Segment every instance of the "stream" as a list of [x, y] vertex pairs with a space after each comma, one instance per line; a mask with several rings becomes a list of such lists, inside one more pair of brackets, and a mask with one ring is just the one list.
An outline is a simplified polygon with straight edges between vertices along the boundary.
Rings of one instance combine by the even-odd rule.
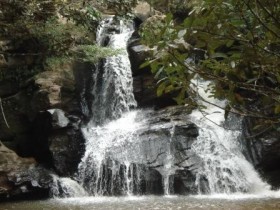
[[42, 201], [30, 201], [7, 203], [0, 204], [0, 209], [3, 210], [55, 210], [128, 210], [157, 210], [178, 209], [182, 210], [191, 209], [202, 209], [213, 210], [217, 209], [238, 210], [250, 210], [254, 209], [261, 210], [275, 210], [280, 208], [280, 199], [265, 197], [261, 198], [253, 195], [237, 195], [223, 196], [218, 196], [154, 196], [143, 196], [135, 197], [137, 196], [119, 197], [93, 197], [77, 198], [53, 199]]

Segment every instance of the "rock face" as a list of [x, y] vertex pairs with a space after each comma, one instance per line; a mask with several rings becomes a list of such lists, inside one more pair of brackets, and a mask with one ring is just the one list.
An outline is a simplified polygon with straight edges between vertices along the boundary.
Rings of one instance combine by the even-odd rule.
[[[87, 99], [94, 96], [90, 92], [93, 83], [91, 76], [94, 70], [92, 65], [85, 63], [75, 63], [69, 62], [54, 70], [42, 72], [20, 84], [10, 79], [0, 81], [0, 95], [4, 112], [0, 114], [0, 138], [8, 147], [13, 149], [16, 153], [6, 147], [0, 142], [0, 200], [9, 197], [15, 198], [48, 197], [50, 188], [53, 182], [52, 173], [62, 176], [73, 176], [84, 153], [84, 139], [80, 129], [82, 125], [90, 119], [92, 103]], [[156, 82], [148, 67], [141, 70], [140, 66], [150, 56], [150, 49], [141, 44], [137, 29], [130, 40], [128, 48], [133, 74], [134, 94], [140, 108], [147, 107], [154, 107], [157, 111], [144, 111], [145, 115], [139, 117], [139, 121], [145, 121], [145, 125], [137, 131], [137, 144], [128, 147], [128, 152], [135, 156], [128, 167], [118, 159], [123, 152], [123, 148], [118, 148], [112, 152], [108, 151], [109, 156], [102, 168], [104, 174], [102, 182], [106, 184], [110, 181], [107, 176], [112, 176], [113, 164], [118, 165], [119, 169], [117, 178], [118, 186], [124, 186], [105, 190], [104, 194], [124, 194], [123, 190], [128, 190], [125, 181], [125, 171], [130, 171], [128, 177], [135, 177], [132, 192], [142, 194], [162, 194], [168, 192], [178, 194], [192, 194], [198, 191], [196, 184], [196, 170], [202, 162], [191, 150], [192, 144], [196, 141], [198, 134], [198, 127], [189, 121], [188, 116], [190, 110], [183, 106], [167, 107], [175, 104], [174, 93], [160, 97], [156, 96]], [[280, 142], [278, 133], [271, 133], [267, 135], [258, 135], [253, 138], [243, 138], [246, 146], [245, 154], [260, 171], [268, 182], [276, 188], [280, 186], [280, 169], [279, 165], [280, 157]], [[0, 67], [10, 71], [16, 66], [30, 63], [28, 59], [24, 61], [18, 58], [7, 60], [1, 55], [0, 60]], [[141, 5], [134, 11], [140, 22], [145, 21], [151, 14], [146, 3]], [[245, 137], [254, 136], [251, 123], [247, 121], [244, 132]], [[4, 121], [4, 115], [8, 124]]]
[[33, 130], [32, 123], [36, 118], [37, 114], [48, 109], [55, 108], [59, 108], [68, 113], [79, 115], [80, 111], [78, 99], [78, 94], [76, 91], [75, 79], [73, 73], [72, 65], [68, 64], [64, 66], [61, 66], [61, 69], [56, 71], [49, 71], [43, 72], [28, 80], [11, 95], [9, 92], [5, 91], [9, 86], [3, 89], [3, 93], [0, 97], [2, 97], [2, 103], [4, 111], [9, 127], [7, 127], [2, 116], [0, 118], [0, 122], [1, 128], [0, 137], [8, 146], [16, 151], [22, 156], [30, 156], [31, 154], [30, 148], [28, 148], [28, 144], [30, 132]]
[[49, 171], [37, 165], [36, 161], [32, 158], [22, 158], [16, 155], [15, 152], [11, 151], [0, 142], [0, 200], [8, 197], [13, 198], [31, 198], [48, 197], [48, 193], [52, 178]]
[[[73, 175], [75, 171], [83, 153], [83, 138], [79, 129], [84, 116], [80, 107], [80, 94], [84, 86], [84, 81], [79, 79], [77, 71], [83, 72], [87, 65], [84, 66], [68, 62], [54, 69], [40, 73], [33, 77], [20, 83], [11, 82], [9, 79], [0, 81], [2, 105], [7, 123], [5, 122], [2, 112], [0, 118], [0, 138], [5, 144], [9, 148], [15, 151], [20, 157], [33, 157], [36, 164], [40, 164], [40, 168], [34, 165], [27, 170], [22, 170], [10, 169], [15, 174], [12, 176], [2, 176], [1, 180], [7, 184], [7, 188], [11, 185], [12, 189], [6, 195], [18, 195], [25, 193], [36, 196], [37, 189], [44, 189], [43, 195], [48, 195], [50, 176], [48, 170], [52, 170], [52, 173], [64, 176], [69, 176]], [[15, 66], [20, 64], [15, 62], [6, 64], [4, 68], [15, 72]], [[18, 157], [14, 162], [24, 166], [27, 165], [21, 161], [22, 159]], [[7, 168], [3, 168], [2, 174], [10, 174]], [[81, 73], [84, 78], [89, 77]], [[22, 192], [18, 189], [22, 186]], [[36, 187], [36, 183], [41, 186]], [[47, 180], [45, 184], [43, 180]], [[40, 197], [39, 192], [37, 197]]]
[[181, 106], [177, 106], [173, 107], [169, 107], [159, 111], [148, 113], [149, 118], [147, 122], [148, 126], [139, 131], [140, 146], [142, 155], [146, 158], [144, 161], [147, 168], [155, 170], [159, 172], [158, 177], [166, 181], [162, 185], [163, 190], [167, 193], [167, 187], [168, 189], [168, 193], [183, 194], [189, 194], [197, 192], [197, 188], [194, 181], [196, 173], [195, 170], [195, 166], [199, 165], [200, 161], [196, 155], [192, 152], [191, 147], [198, 135], [198, 130], [197, 126], [188, 120], [188, 115], [191, 111], [186, 108]]

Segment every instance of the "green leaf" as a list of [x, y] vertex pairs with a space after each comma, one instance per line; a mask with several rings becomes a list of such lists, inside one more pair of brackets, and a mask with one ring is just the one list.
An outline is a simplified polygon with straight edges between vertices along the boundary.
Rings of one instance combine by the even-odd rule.
[[152, 73], [156, 73], [158, 70], [158, 62], [154, 61], [156, 62], [152, 62], [150, 66], [151, 66], [151, 71]]
[[168, 23], [172, 21], [173, 19], [173, 15], [170, 13], [168, 13], [165, 18], [165, 21]]
[[157, 91], [157, 95], [158, 97], [162, 95], [164, 91], [166, 86], [166, 82], [163, 82], [158, 86]]

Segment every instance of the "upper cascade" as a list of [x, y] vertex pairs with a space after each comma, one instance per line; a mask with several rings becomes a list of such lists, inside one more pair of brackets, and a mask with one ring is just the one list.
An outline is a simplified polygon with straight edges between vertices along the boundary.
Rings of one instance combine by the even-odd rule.
[[97, 125], [103, 124], [110, 121], [110, 120], [119, 118], [123, 113], [129, 111], [131, 107], [136, 107], [136, 102], [134, 98], [133, 91], [131, 67], [128, 54], [126, 50], [128, 41], [134, 30], [133, 22], [131, 21], [116, 20], [112, 17], [103, 20], [98, 28], [96, 36], [97, 38], [97, 43], [101, 46], [106, 46], [118, 51], [119, 54], [103, 59], [96, 68], [93, 74], [93, 80], [92, 93], [93, 97], [92, 108], [92, 124]]

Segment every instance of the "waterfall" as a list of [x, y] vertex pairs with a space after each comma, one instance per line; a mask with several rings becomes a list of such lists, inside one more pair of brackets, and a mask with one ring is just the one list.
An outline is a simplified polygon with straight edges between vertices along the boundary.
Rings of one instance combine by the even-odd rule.
[[[136, 112], [131, 112], [124, 114], [137, 105], [133, 93], [131, 67], [127, 51], [126, 52], [127, 43], [134, 30], [132, 22], [121, 20], [118, 25], [113, 18], [107, 18], [101, 22], [100, 26], [97, 32], [97, 43], [102, 46], [107, 46], [113, 49], [120, 51], [120, 54], [104, 59], [94, 73], [94, 83], [92, 91], [92, 95], [95, 97], [92, 104], [92, 113], [93, 111], [92, 121], [82, 130], [86, 140], [86, 152], [79, 166], [79, 179], [83, 186], [93, 195], [111, 195], [116, 194], [127, 195], [132, 194], [139, 183], [139, 167], [133, 164], [130, 155], [127, 150], [122, 152], [122, 147], [128, 147], [134, 140], [135, 131], [139, 125], [135, 121]], [[110, 156], [114, 156], [113, 161]]]
[[[188, 193], [210, 194], [233, 193], [261, 193], [269, 191], [270, 186], [263, 181], [253, 167], [242, 154], [240, 141], [241, 128], [237, 126], [226, 126], [224, 118], [224, 110], [210, 104], [214, 104], [224, 107], [226, 102], [210, 98], [210, 94], [206, 91], [211, 83], [198, 79], [194, 81], [197, 93], [203, 98], [198, 98], [199, 104], [207, 107], [202, 110], [195, 110], [185, 118], [179, 119], [177, 117], [165, 119], [159, 123], [160, 119], [154, 119], [154, 124], [150, 124], [150, 119], [155, 111], [147, 110], [130, 110], [137, 106], [133, 95], [132, 76], [128, 54], [126, 50], [128, 40], [133, 32], [133, 27], [131, 22], [117, 21], [113, 18], [106, 18], [101, 23], [96, 35], [98, 45], [107, 46], [120, 51], [120, 54], [102, 60], [93, 73], [92, 94], [93, 98], [91, 110], [92, 114], [91, 121], [81, 129], [85, 139], [85, 153], [78, 167], [77, 180], [90, 196], [116, 195], [140, 195], [146, 193], [155, 186], [159, 192], [167, 195], [175, 193], [175, 175], [178, 175], [178, 171], [186, 174], [187, 178], [194, 176], [194, 191], [189, 190]], [[58, 181], [53, 194], [58, 195], [62, 189], [69, 189], [69, 180], [62, 180]], [[195, 128], [197, 132], [196, 125], [200, 128], [198, 137], [193, 134], [189, 137], [177, 133], [178, 128], [185, 131]], [[78, 186], [73, 188], [85, 196]], [[153, 176], [160, 177], [161, 184]], [[212, 103], [207, 105], [204, 100]], [[69, 196], [76, 195], [70, 192]], [[159, 187], [155, 185], [163, 185]]]

